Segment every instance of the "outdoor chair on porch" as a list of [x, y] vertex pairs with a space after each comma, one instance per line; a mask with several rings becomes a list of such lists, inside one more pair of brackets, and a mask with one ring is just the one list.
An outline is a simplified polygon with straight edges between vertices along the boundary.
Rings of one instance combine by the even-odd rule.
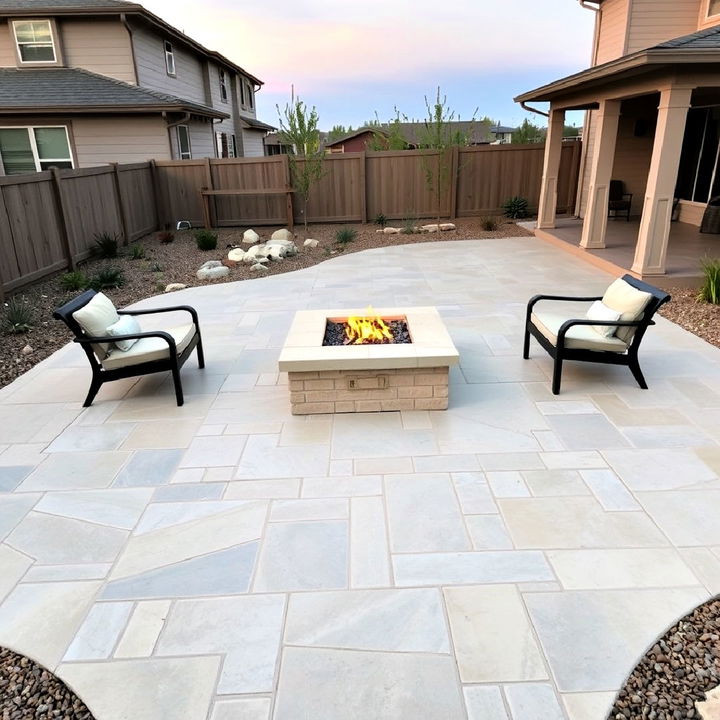
[[619, 180], [611, 180], [609, 185], [608, 204], [608, 216], [614, 218], [625, 216], [627, 222], [629, 222], [633, 194], [625, 192], [624, 183]]
[[[92, 371], [91, 385], [83, 405], [89, 408], [102, 384], [118, 379], [139, 376], [166, 371], [171, 371], [178, 406], [182, 406], [184, 402], [179, 370], [196, 347], [199, 367], [204, 369], [204, 358], [201, 335], [196, 311], [191, 306], [178, 306], [141, 310], [116, 310], [112, 302], [102, 293], [88, 290], [56, 310], [53, 317], [64, 322], [75, 335], [74, 342], [79, 343], [87, 355]], [[192, 322], [185, 325], [156, 330], [142, 331], [134, 316], [166, 313], [182, 311], [190, 314]]]
[[[672, 298], [668, 294], [627, 274], [612, 283], [602, 297], [582, 297], [539, 295], [534, 296], [527, 305], [523, 353], [525, 359], [529, 358], [530, 338], [531, 334], [554, 360], [552, 384], [552, 393], [558, 395], [560, 390], [563, 362], [569, 360], [628, 366], [641, 388], [648, 389], [638, 361], [638, 349], [648, 327], [655, 324], [652, 318], [657, 310]], [[536, 310], [535, 306], [541, 301], [581, 301], [594, 302], [584, 318], [571, 318], [566, 314]]]

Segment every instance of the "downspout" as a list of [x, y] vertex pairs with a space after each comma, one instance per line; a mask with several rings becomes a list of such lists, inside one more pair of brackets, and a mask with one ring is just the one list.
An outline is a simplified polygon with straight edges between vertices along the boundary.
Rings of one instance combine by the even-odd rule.
[[530, 112], [549, 118], [549, 113], [543, 111], [536, 108], [531, 107], [527, 105], [525, 101], [521, 101], [520, 104], [523, 109]]
[[[591, 62], [594, 67], [597, 63], [597, 58], [599, 43], [599, 24], [600, 10], [599, 5], [597, 5], [598, 0], [578, 0], [580, 6], [585, 9], [592, 11], [596, 14], [596, 18], [594, 30], [593, 47]], [[594, 5], [587, 4], [592, 1], [596, 4]]]
[[128, 22], [125, 14], [121, 12], [120, 19], [121, 23], [125, 28], [129, 36], [132, 62], [135, 80], [135, 84], [139, 85], [138, 73], [134, 41], [132, 28]]
[[[188, 122], [191, 116], [191, 112], [185, 112], [183, 116], [180, 120], [171, 123], [167, 123], [168, 137], [170, 145], [171, 153], [171, 158], [173, 155], [173, 143], [171, 129], [180, 125], [184, 124]], [[167, 112], [162, 112], [163, 119], [167, 120]]]

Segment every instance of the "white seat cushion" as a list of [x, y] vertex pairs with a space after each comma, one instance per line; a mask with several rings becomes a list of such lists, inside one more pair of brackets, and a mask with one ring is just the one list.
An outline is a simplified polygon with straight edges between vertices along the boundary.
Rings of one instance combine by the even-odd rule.
[[[603, 304], [615, 311], [621, 313], [620, 321], [636, 321], [641, 317], [652, 296], [651, 294], [638, 290], [621, 278], [617, 278], [607, 289], [602, 299]], [[629, 344], [636, 331], [635, 327], [619, 327], [615, 334], [619, 339], [623, 340]]]
[[[153, 337], [139, 339], [130, 349], [124, 352], [114, 349], [102, 362], [103, 368], [108, 370], [135, 365], [146, 362], [163, 359], [169, 357], [169, 348], [167, 342], [159, 337]], [[187, 347], [193, 337], [195, 330], [194, 324], [190, 324], [171, 328], [163, 329], [163, 331], [169, 333], [175, 341], [178, 355]]]
[[[114, 305], [107, 296], [102, 293], [98, 293], [85, 305], [73, 313], [73, 317], [87, 335], [91, 337], [103, 337], [107, 335], [107, 328], [119, 321], [119, 316]], [[110, 343], [100, 343], [92, 346], [99, 360], [103, 360], [107, 354], [110, 347]]]
[[[606, 351], [618, 353], [624, 353], [627, 349], [627, 343], [615, 336], [603, 337], [589, 325], [578, 325], [570, 328], [565, 337], [565, 347], [572, 349], [584, 349], [598, 351]], [[531, 321], [540, 332], [555, 346], [557, 345], [557, 336], [562, 324], [571, 318], [566, 315], [543, 312], [536, 312], [531, 315]]]

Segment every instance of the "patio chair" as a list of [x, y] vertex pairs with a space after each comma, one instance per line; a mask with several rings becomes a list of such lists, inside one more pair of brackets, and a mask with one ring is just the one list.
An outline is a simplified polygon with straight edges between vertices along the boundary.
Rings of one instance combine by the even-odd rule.
[[629, 221], [633, 194], [625, 192], [624, 183], [619, 180], [611, 180], [609, 185], [608, 204], [608, 217], [620, 218], [624, 214], [628, 223]]
[[[54, 311], [53, 317], [64, 322], [75, 335], [74, 342], [79, 343], [87, 355], [92, 371], [92, 378], [89, 390], [83, 406], [89, 408], [102, 384], [118, 379], [139, 376], [166, 371], [171, 371], [178, 406], [182, 406], [184, 401], [179, 370], [196, 347], [199, 367], [204, 369], [204, 358], [201, 335], [196, 311], [191, 306], [178, 306], [141, 310], [116, 310], [111, 301], [102, 293], [89, 290]], [[142, 331], [134, 316], [138, 316], [171, 312], [184, 311], [190, 314], [193, 323], [160, 330]]]
[[[660, 307], [671, 299], [670, 295], [629, 275], [625, 275], [612, 283], [602, 297], [580, 297], [541, 295], [534, 296], [527, 305], [523, 353], [525, 359], [529, 359], [530, 335], [532, 335], [554, 360], [552, 392], [556, 396], [560, 390], [563, 361], [570, 360], [628, 366], [639, 386], [647, 390], [647, 384], [639, 366], [638, 355], [639, 346], [648, 327], [655, 324], [652, 317]], [[594, 303], [584, 318], [573, 318], [568, 315], [534, 310], [539, 301], [585, 301]]]

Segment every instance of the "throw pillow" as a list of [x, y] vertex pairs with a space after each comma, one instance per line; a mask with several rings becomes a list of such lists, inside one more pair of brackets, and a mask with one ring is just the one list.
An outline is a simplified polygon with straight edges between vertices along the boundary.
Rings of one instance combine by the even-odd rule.
[[[601, 301], [595, 301], [589, 309], [586, 315], [586, 319], [597, 321], [616, 321], [620, 320], [622, 313], [616, 311], [608, 307]], [[603, 337], [612, 337], [618, 328], [616, 326], [594, 325], [590, 327]]]
[[[119, 336], [137, 333], [141, 332], [141, 328], [136, 318], [130, 315], [121, 315], [119, 320], [107, 328], [107, 335], [112, 336]], [[134, 339], [116, 340], [113, 344], [119, 350], [125, 352], [129, 350], [139, 339]]]
[[[102, 293], [96, 293], [86, 305], [73, 313], [73, 317], [78, 323], [86, 334], [91, 337], [98, 337], [105, 336], [107, 327], [118, 321], [119, 317], [114, 305], [108, 297]], [[92, 346], [101, 361], [106, 356], [109, 348], [109, 343], [101, 343]]]

